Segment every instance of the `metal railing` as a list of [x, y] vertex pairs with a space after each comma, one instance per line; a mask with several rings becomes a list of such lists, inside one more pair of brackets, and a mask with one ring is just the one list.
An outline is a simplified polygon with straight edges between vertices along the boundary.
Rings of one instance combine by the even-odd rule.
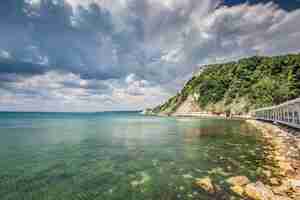
[[288, 125], [288, 126], [300, 129], [300, 98], [297, 98], [297, 99], [285, 102], [285, 103], [276, 106], [263, 108], [252, 111], [251, 114], [253, 118], [260, 120], [270, 121]]

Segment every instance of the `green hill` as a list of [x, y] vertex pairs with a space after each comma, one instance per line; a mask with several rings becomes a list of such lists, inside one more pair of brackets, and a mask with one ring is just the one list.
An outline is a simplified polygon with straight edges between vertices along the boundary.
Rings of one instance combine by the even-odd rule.
[[195, 76], [187, 82], [182, 90], [175, 96], [162, 105], [158, 106], [151, 111], [155, 114], [171, 114], [177, 111], [180, 106], [191, 96], [193, 100], [198, 106], [200, 110], [216, 113], [221, 113], [230, 112], [234, 114], [241, 114], [246, 113], [250, 110], [267, 106], [275, 105], [300, 96], [300, 54], [296, 54], [290, 55], [271, 57], [254, 57], [242, 59], [238, 61], [229, 63], [209, 65], [202, 67], [202, 72]]

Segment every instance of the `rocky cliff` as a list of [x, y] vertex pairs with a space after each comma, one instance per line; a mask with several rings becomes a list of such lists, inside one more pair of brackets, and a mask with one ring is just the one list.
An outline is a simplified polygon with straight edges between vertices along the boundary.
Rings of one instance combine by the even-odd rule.
[[300, 54], [271, 57], [256, 57], [247, 58], [234, 62], [202, 66], [201, 72], [191, 78], [185, 85], [183, 89], [165, 103], [156, 107], [150, 111], [152, 114], [171, 115], [178, 113], [184, 113], [205, 111], [216, 114], [230, 113], [235, 114], [245, 114], [254, 109], [267, 106], [275, 105], [300, 96]]

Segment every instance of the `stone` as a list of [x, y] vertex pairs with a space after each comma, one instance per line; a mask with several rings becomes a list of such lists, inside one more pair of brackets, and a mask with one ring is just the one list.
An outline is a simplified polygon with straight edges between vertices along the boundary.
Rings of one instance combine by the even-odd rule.
[[281, 169], [283, 169], [281, 170], [285, 172], [290, 171], [294, 171], [294, 169], [289, 162], [279, 162], [278, 165], [280, 168]]
[[183, 178], [188, 179], [192, 179], [193, 177], [193, 176], [189, 174], [185, 174], [181, 176], [183, 176]]
[[274, 199], [274, 195], [272, 191], [262, 183], [261, 182], [257, 182], [255, 183], [251, 183], [247, 185], [246, 184], [245, 191], [246, 196], [253, 200], [272, 200]]
[[300, 149], [300, 140], [298, 138], [297, 144], [296, 144], [298, 149]]
[[285, 196], [281, 196], [277, 195], [273, 197], [275, 198], [272, 200], [293, 200], [290, 198]]
[[235, 185], [236, 186], [231, 186], [230, 188], [232, 191], [240, 196], [243, 196], [244, 190], [245, 189], [241, 186]]
[[243, 186], [248, 184], [249, 183], [250, 183], [249, 179], [245, 176], [235, 176], [237, 177], [232, 177], [226, 180], [226, 182], [234, 186]]
[[215, 193], [215, 189], [213, 184], [210, 178], [208, 177], [204, 177], [206, 178], [196, 179], [196, 180], [195, 184], [199, 187], [206, 191], [210, 193]]
[[291, 164], [293, 168], [298, 169], [300, 169], [300, 160], [293, 160], [292, 164]]
[[267, 170], [263, 170], [262, 172], [267, 178], [271, 177], [272, 174], [271, 171]]
[[281, 185], [276, 187], [272, 187], [272, 192], [273, 190], [274, 194], [281, 194], [281, 195], [286, 193], [290, 190], [290, 186], [285, 184], [283, 184]]
[[297, 171], [295, 170], [293, 171], [287, 171], [285, 174], [287, 178], [293, 178], [297, 176]]
[[289, 182], [292, 189], [293, 187], [293, 191], [294, 190], [300, 189], [300, 180], [290, 179]]
[[276, 177], [275, 179], [274, 177], [270, 179], [271, 186], [272, 185], [279, 185], [280, 183], [280, 182]]
[[275, 160], [279, 162], [283, 162], [287, 159], [283, 156], [275, 156], [274, 159]]

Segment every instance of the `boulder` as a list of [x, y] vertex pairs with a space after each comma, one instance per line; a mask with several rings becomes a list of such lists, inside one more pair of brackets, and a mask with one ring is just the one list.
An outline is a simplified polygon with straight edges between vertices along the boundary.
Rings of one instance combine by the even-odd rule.
[[246, 184], [245, 191], [246, 196], [253, 200], [272, 200], [274, 199], [274, 195], [272, 191], [262, 183], [261, 182], [257, 182], [255, 183], [251, 183], [247, 185]]
[[195, 184], [199, 187], [206, 191], [210, 193], [215, 193], [215, 189], [213, 184], [210, 178], [208, 177], [204, 177], [206, 178], [196, 179], [196, 180]]
[[265, 177], [270, 178], [272, 176], [272, 172], [268, 170], [263, 170], [262, 172]]
[[282, 185], [276, 187], [272, 187], [272, 191], [276, 194], [281, 194], [281, 195], [285, 194], [290, 191], [291, 187], [289, 184], [282, 183]]
[[284, 161], [278, 163], [279, 168], [283, 171], [282, 172], [281, 174], [283, 175], [286, 175], [288, 173], [292, 173], [296, 171], [294, 169], [289, 162], [282, 162]]
[[296, 144], [298, 149], [300, 149], [300, 139], [298, 139]]
[[244, 190], [245, 189], [241, 186], [237, 185], [233, 186], [230, 187], [230, 188], [232, 191], [240, 196], [243, 196]]
[[274, 199], [272, 200], [293, 200], [291, 198], [284, 196], [274, 196]]
[[289, 179], [289, 183], [291, 187], [293, 190], [294, 191], [299, 194], [300, 194], [300, 180], [293, 179]]
[[226, 180], [226, 182], [234, 186], [243, 186], [248, 184], [249, 183], [250, 183], [249, 179], [245, 176], [235, 176], [237, 177], [232, 177]]
[[293, 165], [291, 166], [295, 169], [300, 169], [300, 160], [293, 160], [291, 165]]
[[280, 183], [280, 181], [276, 178], [272, 177], [274, 178], [270, 178], [270, 182], [272, 186], [277, 185], [281, 184]]

